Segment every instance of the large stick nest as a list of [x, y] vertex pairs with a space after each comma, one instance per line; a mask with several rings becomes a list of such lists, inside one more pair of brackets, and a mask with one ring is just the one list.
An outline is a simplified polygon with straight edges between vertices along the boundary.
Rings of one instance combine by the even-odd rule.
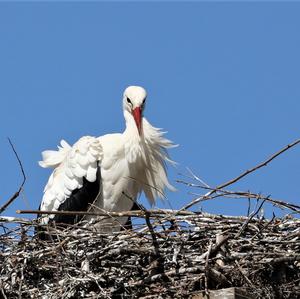
[[[137, 212], [137, 216], [145, 215], [146, 219], [145, 224], [136, 224], [132, 230], [126, 230], [112, 234], [100, 234], [88, 228], [70, 227], [63, 229], [49, 227], [54, 237], [51, 241], [41, 241], [36, 235], [32, 237], [32, 229], [36, 223], [15, 218], [20, 224], [2, 233], [0, 241], [1, 246], [0, 257], [1, 266], [0, 275], [0, 286], [3, 298], [122, 298], [159, 297], [162, 293], [164, 297], [179, 298], [189, 297], [196, 292], [235, 286], [243, 286], [260, 298], [300, 298], [300, 220], [289, 217], [269, 220], [247, 217], [233, 217], [190, 212], [178, 213], [167, 210], [157, 211]], [[2, 221], [10, 220], [2, 217]]]
[[[210, 290], [232, 287], [243, 287], [256, 298], [300, 298], [300, 218], [293, 218], [293, 214], [300, 215], [300, 206], [295, 204], [249, 192], [233, 191], [225, 189], [251, 173], [265, 166], [281, 154], [300, 143], [298, 139], [277, 152], [261, 163], [230, 180], [216, 187], [210, 187], [197, 177], [192, 175], [193, 182], [180, 182], [191, 186], [209, 190], [204, 195], [200, 195], [178, 211], [164, 210], [156, 210], [148, 211], [142, 207], [138, 212], [108, 213], [102, 210], [99, 215], [106, 217], [131, 216], [136, 218], [132, 229], [125, 229], [115, 233], [104, 234], [95, 231], [92, 224], [82, 223], [62, 228], [54, 225], [42, 228], [52, 237], [47, 241], [42, 241], [35, 232], [37, 221], [20, 218], [0, 216], [0, 297], [7, 298], [143, 298], [189, 298], [200, 292], [208, 296]], [[257, 201], [254, 210], [251, 214], [249, 205], [248, 217], [223, 216], [189, 211], [191, 207], [205, 200], [212, 200], [217, 197], [239, 198]], [[282, 218], [265, 219], [260, 210], [265, 202], [293, 212]], [[23, 181], [18, 191], [0, 207], [0, 215], [19, 196], [26, 179], [20, 159], [11, 143], [21, 168]], [[36, 211], [27, 211], [27, 213], [39, 213]]]

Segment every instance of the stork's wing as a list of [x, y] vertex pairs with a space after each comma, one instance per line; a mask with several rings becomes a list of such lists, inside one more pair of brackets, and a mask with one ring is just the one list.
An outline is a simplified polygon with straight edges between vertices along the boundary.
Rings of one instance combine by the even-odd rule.
[[[88, 209], [89, 204], [93, 203], [100, 190], [100, 169], [99, 164], [103, 155], [102, 147], [100, 141], [96, 137], [85, 136], [78, 140], [72, 147], [64, 141], [62, 141], [58, 151], [46, 151], [42, 153], [44, 159], [39, 163], [43, 167], [53, 167], [54, 169], [44, 190], [44, 195], [40, 207], [40, 211], [57, 211], [61, 210], [78, 211], [84, 211]], [[74, 223], [78, 219], [74, 216], [56, 215], [51, 214], [42, 217], [40, 222], [46, 224], [50, 220], [54, 220], [58, 222], [69, 223]]]

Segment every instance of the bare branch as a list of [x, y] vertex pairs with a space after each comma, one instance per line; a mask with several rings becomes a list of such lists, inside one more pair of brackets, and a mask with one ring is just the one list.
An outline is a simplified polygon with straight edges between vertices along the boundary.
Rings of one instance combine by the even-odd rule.
[[[281, 208], [286, 208], [291, 210], [297, 213], [300, 213], [300, 205], [298, 205], [281, 200], [272, 198], [270, 196], [266, 196], [248, 191], [231, 191], [224, 189], [218, 189], [216, 188], [199, 185], [191, 184], [187, 182], [181, 180], [177, 182], [179, 182], [193, 187], [200, 187], [198, 188], [209, 190], [218, 192], [218, 196], [211, 196], [203, 195], [202, 198], [197, 198], [200, 200], [197, 202], [201, 202], [215, 199], [217, 197], [228, 196], [232, 198], [236, 196], [239, 198], [247, 198], [248, 200], [253, 199], [261, 199], [271, 203]], [[248, 210], [250, 207], [249, 205]]]
[[8, 200], [5, 204], [0, 207], [0, 214], [17, 198], [20, 194], [26, 181], [26, 176], [23, 167], [22, 163], [18, 155], [10, 138], [8, 138], [9, 143], [16, 157], [20, 167], [22, 173], [23, 179], [23, 180], [17, 192], [15, 192], [13, 196], [9, 199]]
[[[92, 216], [99, 216], [116, 217], [120, 217], [129, 216], [145, 218], [146, 217], [145, 212], [144, 210], [138, 211], [111, 212], [106, 211], [100, 212], [78, 211], [51, 211], [29, 210], [17, 210], [16, 213], [19, 214], [35, 214], [46, 215], [50, 214], [57, 215], [78, 215], [83, 216], [87, 215]], [[188, 215], [195, 215], [195, 213], [187, 211], [172, 210], [168, 210], [167, 209], [163, 210], [147, 210], [147, 212], [151, 214], [151, 216], [167, 215], [172, 214], [175, 212], [177, 215], [187, 216]], [[103, 210], [99, 208], [98, 208], [96, 209]]]
[[297, 139], [297, 140], [286, 146], [280, 150], [275, 153], [270, 157], [266, 160], [252, 168], [247, 170], [238, 176], [222, 184], [221, 184], [201, 197], [195, 199], [188, 204], [181, 208], [180, 210], [185, 210], [200, 202], [204, 198], [206, 198], [210, 196], [214, 193], [221, 189], [233, 184], [240, 180], [244, 177], [263, 167], [267, 165], [273, 160], [277, 157], [293, 147], [300, 143], [300, 139]]
[[[113, 298], [121, 296], [139, 298], [158, 298], [162, 293], [165, 297], [176, 298], [189, 297], [205, 290], [211, 295], [211, 289], [220, 289], [225, 287], [242, 285], [262, 298], [276, 298], [276, 289], [288, 294], [287, 298], [294, 298], [298, 291], [300, 278], [299, 261], [300, 219], [290, 217], [274, 218], [271, 221], [255, 218], [263, 203], [260, 199], [249, 217], [218, 215], [185, 211], [180, 212], [169, 210], [147, 210], [146, 220], [150, 222], [150, 228], [145, 224], [145, 230], [140, 230], [139, 224], [133, 223], [135, 234], [128, 230], [102, 234], [95, 231], [84, 223], [62, 227], [58, 225], [45, 225], [44, 229], [56, 239], [47, 242], [38, 239], [38, 235], [32, 236], [32, 228], [39, 225], [37, 220], [24, 221], [20, 218], [0, 217], [0, 224], [5, 231], [0, 237], [0, 260], [1, 268], [0, 287], [8, 298], [46, 297], [51, 289], [51, 295], [61, 298], [79, 298], [83, 296], [83, 289], [87, 298], [92, 298], [101, 288], [101, 297]], [[274, 280], [275, 269], [280, 269], [280, 273], [289, 273], [281, 280]], [[82, 272], [81, 264], [87, 259], [91, 270], [88, 274]], [[145, 215], [145, 210], [125, 212], [126, 215]], [[21, 225], [14, 225], [13, 229], [5, 226], [9, 220], [20, 222]], [[36, 272], [41, 282], [36, 284]], [[120, 213], [112, 214], [118, 218]]]

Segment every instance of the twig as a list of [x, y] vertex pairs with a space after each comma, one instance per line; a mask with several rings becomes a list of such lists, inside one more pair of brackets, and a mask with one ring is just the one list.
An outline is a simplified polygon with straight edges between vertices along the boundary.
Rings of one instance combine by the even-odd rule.
[[[219, 242], [214, 246], [208, 249], [205, 253], [200, 256], [200, 259], [206, 259], [210, 257], [211, 255], [215, 255], [219, 250], [231, 237], [232, 236], [228, 235], [223, 238], [222, 238], [220, 242]], [[226, 233], [225, 231], [224, 234]]]
[[34, 221], [24, 218], [15, 217], [9, 216], [0, 216], [0, 222], [13, 223], [17, 223], [32, 224], [33, 222]]
[[212, 247], [212, 240], [210, 240], [210, 241], [206, 257], [205, 266], [205, 278], [204, 276], [205, 284], [205, 293], [208, 298], [209, 298], [208, 286], [208, 282], [209, 274], [208, 276], [209, 264], [209, 258], [211, 253]]
[[4, 287], [3, 289], [2, 285], [3, 284], [1, 280], [0, 288], [2, 295], [4, 299], [7, 299], [7, 297], [4, 291]]
[[[19, 214], [39, 214], [43, 215], [44, 214], [49, 215], [47, 214], [60, 215], [84, 215], [99, 216], [116, 217], [131, 216], [143, 218], [147, 217], [144, 211], [135, 211], [113, 212], [109, 212], [105, 211], [101, 212], [77, 211], [51, 211], [29, 210], [17, 210], [16, 213]], [[148, 213], [152, 214], [150, 216], [169, 215], [174, 213], [175, 211], [176, 215], [188, 216], [191, 215], [195, 215], [195, 213], [189, 211], [169, 210], [148, 210]], [[100, 207], [99, 210], [101, 210]]]
[[243, 271], [242, 267], [240, 265], [236, 259], [235, 261], [234, 261], [237, 267], [244, 278], [250, 286], [255, 287], [253, 283], [252, 282]]
[[248, 196], [248, 202], [247, 215], [249, 217], [251, 206], [251, 200]]
[[23, 180], [17, 192], [9, 199], [8, 200], [0, 209], [0, 214], [17, 198], [20, 194], [26, 181], [26, 176], [24, 171], [23, 166], [19, 157], [10, 138], [8, 138], [9, 143], [16, 157], [20, 167], [22, 173], [23, 179]]
[[[63, 229], [54, 225], [44, 227], [45, 231], [56, 237], [52, 241], [43, 241], [32, 235], [32, 226], [38, 225], [38, 221], [32, 221], [20, 226], [13, 225], [13, 229], [8, 226], [6, 234], [0, 234], [0, 262], [1, 266], [0, 295], [5, 298], [1, 291], [3, 289], [7, 298], [17, 298], [21, 291], [23, 298], [41, 298], [49, 296], [49, 291], [56, 298], [94, 298], [107, 296], [113, 298], [125, 297], [140, 298], [151, 295], [155, 298], [161, 296], [171, 298], [185, 298], [199, 291], [203, 293], [205, 289], [212, 295], [210, 288], [219, 289], [244, 285], [261, 298], [277, 298], [279, 290], [290, 298], [299, 293], [299, 256], [300, 219], [290, 217], [276, 218], [271, 222], [264, 219], [257, 219], [253, 216], [260, 211], [262, 203], [260, 199], [249, 217], [238, 217], [189, 212], [176, 215], [176, 211], [165, 210], [149, 211], [146, 219], [150, 222], [145, 231], [132, 234], [127, 230], [109, 234], [103, 234], [88, 229], [89, 225], [82, 227], [78, 224]], [[277, 269], [288, 269], [289, 273], [284, 279], [275, 281], [273, 273], [278, 277]], [[82, 272], [81, 263], [84, 259], [88, 259], [91, 273], [87, 274]], [[157, 215], [168, 216], [169, 222], [163, 220], [161, 225], [156, 225]], [[156, 247], [164, 259], [162, 263], [164, 272], [159, 273], [160, 268]], [[234, 237], [247, 225], [247, 232], [241, 237]], [[218, 256], [219, 252], [226, 243], [225, 256]], [[25, 277], [21, 283], [22, 270]], [[41, 283], [36, 283], [37, 275]], [[139, 224], [134, 224], [134, 231]], [[225, 263], [220, 266], [220, 259]], [[205, 274], [208, 279], [205, 284]], [[214, 246], [210, 245], [213, 240]], [[154, 240], [151, 233], [155, 235]]]
[[[210, 187], [202, 186], [196, 186], [202, 188], [202, 189], [215, 190], [219, 193], [217, 197], [227, 196], [225, 195], [245, 197], [245, 198], [251, 199], [262, 199], [262, 200], [266, 199], [266, 201], [270, 202], [275, 205], [281, 207], [287, 208], [295, 212], [300, 213], [300, 206], [293, 203], [291, 203], [281, 200], [272, 198], [269, 196], [265, 196], [247, 191], [231, 191], [223, 189], [218, 189]], [[198, 200], [200, 201], [199, 202], [210, 200], [216, 198], [211, 196], [207, 197], [203, 196], [203, 198]], [[248, 206], [248, 209], [250, 209], [250, 206]]]
[[207, 198], [208, 197], [219, 190], [233, 184], [238, 181], [244, 177], [261, 168], [265, 166], [269, 163], [274, 159], [286, 151], [290, 149], [300, 143], [300, 139], [297, 139], [297, 140], [286, 146], [285, 147], [278, 151], [266, 160], [252, 168], [247, 170], [238, 176], [218, 186], [214, 189], [210, 191], [203, 196], [195, 199], [188, 204], [181, 208], [180, 211], [188, 209], [192, 206], [200, 202], [203, 198]]
[[238, 238], [246, 228], [247, 227], [249, 222], [251, 221], [254, 216], [258, 214], [266, 200], [265, 198], [261, 203], [256, 211], [254, 210], [249, 216], [247, 220], [246, 220], [241, 228], [237, 234], [236, 232], [235, 238]]
[[273, 259], [271, 262], [273, 264], [280, 263], [289, 262], [300, 261], [300, 254], [296, 254], [298, 255], [290, 256], [282, 257]]
[[164, 271], [164, 257], [161, 255], [159, 247], [159, 244], [157, 240], [157, 237], [150, 219], [151, 215], [151, 212], [150, 212], [142, 205], [136, 202], [138, 206], [144, 214], [145, 216], [145, 220], [150, 232], [152, 239], [153, 246], [156, 254], [156, 259], [157, 265], [156, 269], [160, 272], [158, 273], [163, 273]]

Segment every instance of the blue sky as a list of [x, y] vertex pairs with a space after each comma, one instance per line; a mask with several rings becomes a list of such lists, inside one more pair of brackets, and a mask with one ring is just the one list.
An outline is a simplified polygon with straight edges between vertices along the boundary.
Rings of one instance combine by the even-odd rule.
[[[179, 208], [194, 197], [187, 192], [201, 192], [197, 189], [187, 188], [174, 182], [187, 167], [213, 187], [226, 181], [260, 162], [285, 145], [300, 137], [299, 122], [300, 100], [300, 34], [300, 3], [278, 3], [198, 2], [183, 3], [91, 2], [87, 3], [73, 2], [16, 3], [0, 2], [0, 9], [0, 155], [1, 173], [0, 205], [17, 190], [22, 178], [16, 161], [6, 139], [8, 135], [13, 141], [27, 174], [27, 180], [24, 192], [4, 214], [13, 216], [16, 209], [37, 208], [42, 196], [42, 191], [50, 172], [37, 166], [41, 151], [55, 148], [62, 137], [72, 144], [82, 135], [101, 135], [106, 133], [123, 131], [124, 125], [121, 104], [121, 95], [126, 85], [143, 85], [149, 92], [146, 116], [151, 123], [168, 131], [168, 137], [181, 146], [171, 151], [172, 158], [179, 163], [178, 167], [169, 169], [170, 177], [179, 191], [167, 194], [173, 208]], [[260, 170], [233, 186], [232, 190], [250, 190], [299, 204], [300, 160], [300, 147], [296, 147], [278, 158], [266, 168]], [[239, 215], [245, 215], [248, 204], [243, 200], [219, 199], [203, 204], [202, 208], [207, 212]], [[266, 214], [270, 215], [273, 209], [266, 205]], [[159, 207], [169, 207], [159, 202]], [[277, 216], [283, 214], [276, 209]]]

